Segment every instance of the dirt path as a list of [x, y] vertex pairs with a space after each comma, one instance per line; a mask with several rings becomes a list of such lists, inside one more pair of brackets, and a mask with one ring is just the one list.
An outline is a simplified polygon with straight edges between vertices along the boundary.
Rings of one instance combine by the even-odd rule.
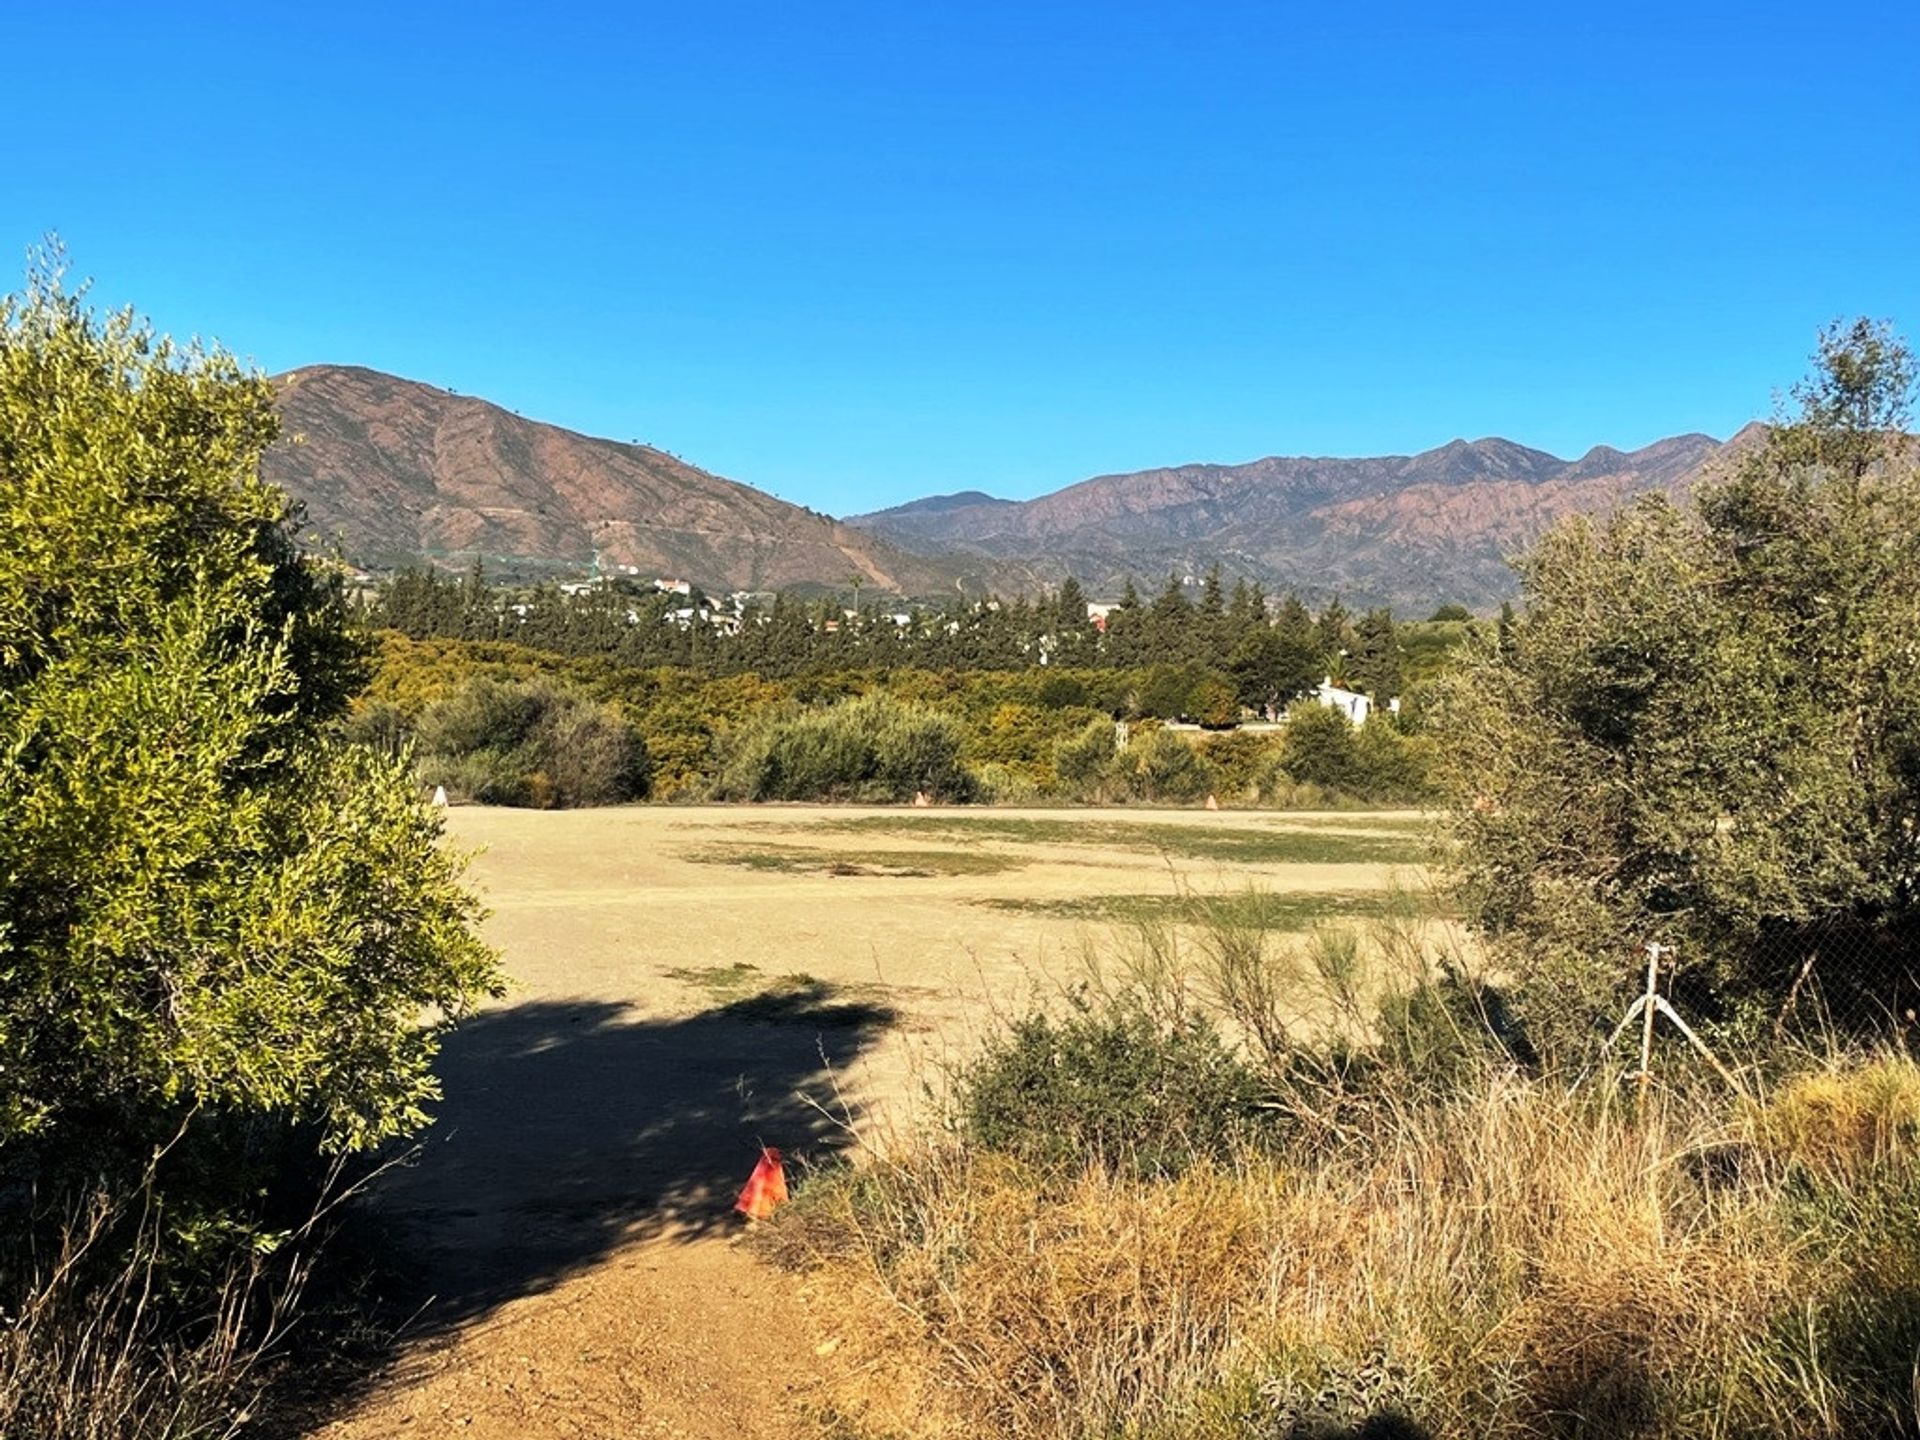
[[480, 1440], [541, 1440], [545, 1437], [671, 1437], [675, 1440], [757, 1440], [806, 1435], [813, 1347], [795, 1283], [722, 1239], [709, 1237], [689, 1244], [661, 1240], [630, 1247], [543, 1295], [513, 1301], [484, 1321], [422, 1349], [352, 1417], [315, 1432], [335, 1440], [380, 1440], [445, 1435]]
[[[515, 990], [446, 1038], [439, 1067], [446, 1093], [416, 1164], [383, 1179], [372, 1200], [418, 1263], [421, 1311], [396, 1369], [312, 1433], [333, 1440], [449, 1435], [494, 1440], [629, 1436], [732, 1440], [809, 1435], [808, 1394], [821, 1361], [799, 1284], [743, 1251], [731, 1204], [765, 1142], [816, 1162], [849, 1142], [851, 1125], [884, 1131], [942, 1046], [964, 1046], [990, 1003], [1015, 1004], [1026, 988], [1070, 974], [1088, 927], [1021, 906], [1030, 901], [1168, 886], [1166, 857], [1037, 832], [1032, 843], [833, 830], [861, 812], [795, 809], [628, 809], [563, 813], [457, 810], [449, 818], [454, 843], [479, 852], [472, 875], [493, 908], [487, 934], [503, 953]], [[715, 845], [775, 851], [784, 866], [796, 847], [832, 850], [839, 858], [945, 850], [1003, 857], [979, 873], [757, 868], [711, 856]], [[1309, 890], [1381, 887], [1389, 868], [1378, 864], [1193, 864], [1179, 883]], [[1127, 823], [1271, 828], [1273, 817], [1128, 811]], [[1359, 817], [1331, 817], [1327, 830], [1365, 824]]]

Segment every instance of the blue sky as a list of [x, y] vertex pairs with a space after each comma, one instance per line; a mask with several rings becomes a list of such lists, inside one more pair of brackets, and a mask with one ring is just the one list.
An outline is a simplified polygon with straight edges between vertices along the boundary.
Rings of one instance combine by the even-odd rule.
[[709, 468], [837, 514], [962, 487], [1029, 496], [1101, 471], [1282, 453], [1375, 455], [1494, 433], [1569, 455], [1692, 429], [1728, 434], [1800, 374], [1821, 321], [1865, 312], [1920, 330], [1920, 4], [1194, 3], [506, 5], [447, 5], [42, 5], [6, 18], [11, 145], [0, 179], [0, 237], [15, 254], [56, 229], [103, 301], [136, 303], [169, 331], [212, 334], [272, 371], [317, 361], [357, 362], [435, 382], [589, 432], [656, 443]]

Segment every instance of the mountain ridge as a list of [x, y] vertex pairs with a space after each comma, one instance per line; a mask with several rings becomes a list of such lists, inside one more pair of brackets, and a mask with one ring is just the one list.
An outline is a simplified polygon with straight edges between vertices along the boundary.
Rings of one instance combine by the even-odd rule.
[[1024, 569], [968, 556], [949, 562], [902, 550], [883, 538], [689, 464], [653, 446], [623, 443], [523, 418], [491, 402], [359, 366], [310, 364], [274, 377], [284, 434], [265, 456], [264, 474], [304, 504], [310, 538], [337, 544], [352, 560], [377, 566], [484, 559], [510, 571], [606, 564], [691, 580], [712, 591], [858, 583], [901, 594], [966, 593], [1031, 582]]
[[1153, 587], [1167, 574], [1198, 575], [1217, 563], [1226, 575], [1309, 596], [1416, 609], [1451, 601], [1490, 608], [1516, 591], [1508, 558], [1568, 513], [1603, 513], [1651, 491], [1683, 498], [1710, 468], [1765, 427], [1750, 425], [1726, 443], [1699, 432], [1672, 436], [1629, 451], [1597, 444], [1572, 461], [1498, 436], [1459, 438], [1414, 454], [1367, 457], [1268, 456], [1236, 464], [1198, 462], [1093, 476], [1022, 501], [965, 488], [838, 520], [697, 467], [657, 447], [615, 441], [524, 418], [488, 401], [356, 365], [308, 365], [275, 378], [284, 435], [265, 458], [264, 473], [305, 505], [310, 538], [376, 568], [412, 563], [465, 564], [478, 557], [505, 573], [548, 574], [600, 563], [689, 580], [711, 591], [862, 587], [909, 596], [1036, 592], [1074, 575], [1093, 596], [1113, 597], [1128, 579]]
[[1598, 444], [1573, 461], [1498, 436], [1456, 440], [1410, 455], [1343, 457], [1268, 456], [1238, 464], [1196, 463], [1093, 476], [1029, 500], [981, 506], [912, 503], [847, 518], [908, 548], [1022, 561], [1048, 574], [1070, 571], [1092, 590], [1114, 591], [1127, 577], [1152, 582], [1163, 574], [1197, 574], [1211, 564], [1305, 594], [1417, 607], [1451, 601], [1487, 607], [1511, 596], [1516, 584], [1507, 558], [1568, 513], [1601, 513], [1649, 491], [1683, 496], [1717, 459], [1756, 427], [1727, 442], [1696, 432], [1657, 440], [1629, 452]]

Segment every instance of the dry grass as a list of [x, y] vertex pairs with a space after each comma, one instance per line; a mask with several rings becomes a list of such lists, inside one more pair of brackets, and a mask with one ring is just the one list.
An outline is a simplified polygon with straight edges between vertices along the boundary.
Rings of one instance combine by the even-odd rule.
[[97, 1196], [70, 1213], [42, 1257], [16, 1250], [8, 1277], [13, 1308], [0, 1316], [0, 1436], [37, 1440], [225, 1440], [248, 1427], [266, 1377], [266, 1363], [283, 1341], [299, 1301], [310, 1262], [305, 1254], [236, 1258], [213, 1283], [190, 1287], [195, 1300], [184, 1304], [152, 1208]]
[[1484, 1060], [1443, 1093], [1379, 1078], [1370, 1105], [1336, 1129], [1277, 1121], [1273, 1144], [1169, 1178], [1141, 1180], [1120, 1166], [1044, 1173], [946, 1136], [808, 1186], [775, 1237], [789, 1258], [812, 1269], [815, 1301], [844, 1338], [840, 1409], [865, 1434], [909, 1436], [1422, 1436], [1495, 1440], [1623, 1437], [1830, 1440], [1915, 1434], [1914, 1364], [1920, 1329], [1920, 1068], [1903, 1056], [1817, 1065], [1756, 1100], [1678, 1088], [1640, 1116], [1618, 1091], [1594, 1085], [1577, 1090]]

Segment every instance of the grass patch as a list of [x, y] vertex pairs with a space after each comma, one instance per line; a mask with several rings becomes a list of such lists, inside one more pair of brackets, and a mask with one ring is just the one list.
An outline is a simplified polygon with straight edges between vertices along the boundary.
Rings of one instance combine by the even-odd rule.
[[701, 989], [720, 1002], [710, 1013], [717, 1017], [758, 1024], [794, 1024], [825, 1028], [865, 1028], [892, 1025], [899, 1018], [897, 1009], [886, 1001], [883, 987], [873, 984], [836, 984], [801, 971], [770, 977], [749, 962], [737, 962], [724, 966], [671, 968], [662, 974]]
[[923, 838], [1074, 846], [1164, 853], [1178, 858], [1248, 864], [1421, 864], [1427, 857], [1423, 823], [1389, 822], [1377, 827], [1380, 833], [1358, 833], [1019, 817], [875, 815], [819, 822], [807, 828], [813, 832], [896, 835]]
[[673, 967], [661, 972], [667, 977], [704, 990], [717, 998], [731, 998], [751, 990], [757, 990], [766, 984], [766, 977], [757, 966], [743, 961], [723, 966], [693, 967]]
[[1124, 924], [1157, 924], [1230, 925], [1237, 928], [1281, 932], [1304, 932], [1322, 921], [1344, 919], [1376, 919], [1398, 914], [1406, 907], [1403, 898], [1385, 892], [1297, 892], [1287, 893], [1245, 892], [1216, 896], [1139, 893], [1051, 899], [988, 897], [974, 903], [1001, 910]]
[[769, 844], [713, 845], [687, 853], [685, 858], [696, 863], [732, 865], [763, 872], [863, 877], [914, 878], [994, 874], [1020, 868], [1023, 862], [1013, 857], [973, 851], [906, 851], [892, 850], [830, 851], [801, 846]]
[[[847, 1340], [836, 1391], [871, 1434], [1014, 1435], [1053, 1440], [1117, 1435], [1222, 1440], [1240, 1436], [1532, 1440], [1902, 1440], [1913, 1435], [1913, 1356], [1920, 1342], [1920, 1248], [1910, 1219], [1920, 1198], [1920, 1072], [1906, 1055], [1836, 1068], [1750, 1101], [1712, 1091], [1658, 1096], [1643, 1118], [1613, 1097], [1494, 1065], [1473, 1068], [1451, 1094], [1423, 1096], [1398, 1086], [1334, 1131], [1275, 1122], [1250, 1151], [1221, 1122], [1248, 1103], [1236, 1078], [1174, 1025], [1140, 1034], [1099, 1013], [1061, 1025], [1029, 1020], [1003, 1041], [956, 1132], [808, 1186], [775, 1224], [809, 1277], [815, 1313]], [[944, 1404], [938, 1427], [916, 1431], [930, 1394]], [[1164, 1141], [1188, 1147], [1162, 1164]]]

